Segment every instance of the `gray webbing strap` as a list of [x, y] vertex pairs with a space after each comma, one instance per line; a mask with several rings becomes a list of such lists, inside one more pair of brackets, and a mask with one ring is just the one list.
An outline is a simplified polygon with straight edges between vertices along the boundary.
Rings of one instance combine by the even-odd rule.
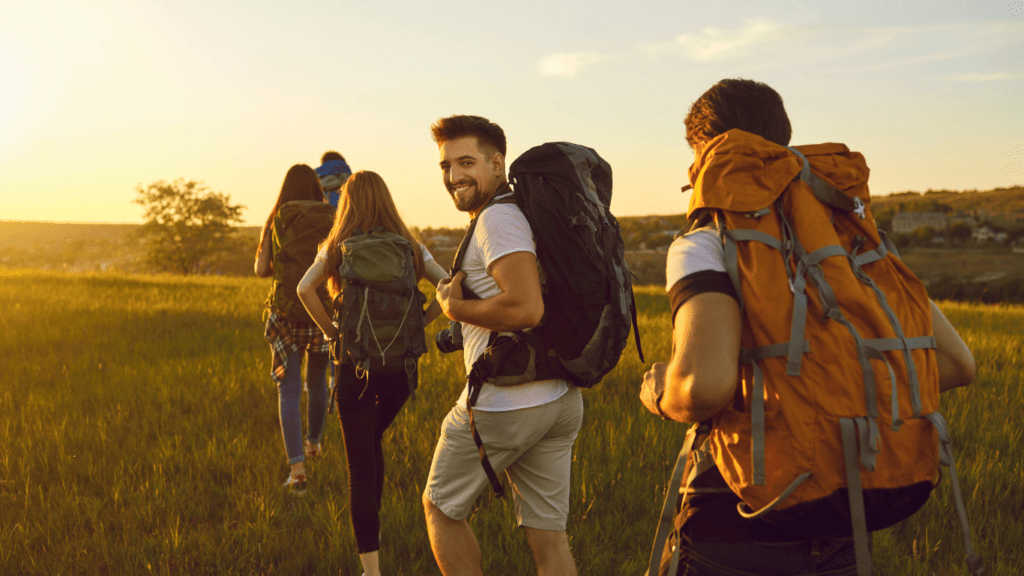
[[809, 162], [803, 154], [794, 148], [787, 148], [802, 160], [802, 166], [800, 175], [800, 179], [807, 183], [818, 200], [827, 205], [849, 212], [857, 210], [857, 204], [853, 198], [843, 193], [820, 178], [811, 172]]
[[784, 240], [782, 253], [789, 286], [793, 295], [793, 307], [790, 330], [790, 345], [787, 362], [787, 376], [799, 376], [802, 362], [802, 356], [797, 348], [799, 342], [803, 341], [806, 322], [807, 300], [806, 289], [806, 280], [803, 266], [798, 263], [795, 271], [790, 276], [790, 261], [794, 256], [797, 247], [799, 243], [791, 224], [781, 208], [777, 211], [780, 228], [780, 234]]
[[762, 508], [756, 511], [752, 511], [745, 501], [737, 504], [737, 509], [740, 515], [747, 519], [752, 519], [757, 518], [770, 511], [787, 498], [794, 492], [797, 487], [810, 477], [811, 472], [805, 472], [800, 475], [777, 497]]
[[882, 352], [872, 346], [868, 340], [865, 341], [866, 352], [869, 358], [883, 361], [887, 368], [889, 375], [891, 386], [891, 429], [898, 432], [903, 421], [899, 417], [899, 411], [897, 383], [894, 371], [888, 360]]
[[841, 321], [848, 329], [855, 340], [855, 344], [858, 352], [858, 358], [862, 367], [863, 380], [865, 388], [865, 395], [866, 409], [869, 417], [875, 419], [879, 417], [877, 402], [876, 379], [868, 355], [867, 348], [864, 341], [854, 327], [845, 318]]
[[804, 341], [808, 300], [805, 290], [805, 280], [803, 276], [798, 274], [791, 285], [794, 296], [787, 364], [787, 376], [800, 376], [802, 356], [799, 343]]
[[922, 403], [920, 395], [920, 389], [916, 365], [913, 359], [909, 342], [895, 313], [889, 304], [885, 295], [872, 278], [857, 266], [855, 261], [851, 258], [851, 266], [855, 274], [861, 281], [869, 286], [875, 294], [879, 304], [885, 313], [896, 336], [901, 345], [893, 350], [902, 350], [904, 358], [910, 392], [913, 418], [921, 418]]
[[739, 304], [742, 313], [744, 309], [744, 301], [739, 280], [738, 261], [738, 249], [735, 241], [729, 233], [734, 231], [725, 231], [722, 237], [723, 243], [723, 263], [727, 274], [731, 282]]
[[850, 418], [856, 425], [857, 434], [859, 442], [860, 461], [861, 465], [872, 472], [876, 469], [877, 455], [879, 452], [879, 429], [874, 419], [865, 417]]
[[[726, 269], [733, 281], [734, 286], [738, 286], [738, 267], [735, 242], [740, 241], [754, 241], [761, 242], [779, 251], [789, 274], [789, 256], [793, 251], [795, 236], [789, 223], [780, 210], [779, 215], [784, 240], [780, 240], [766, 233], [754, 230], [742, 229], [726, 231], [728, 239], [724, 257]], [[806, 281], [799, 265], [796, 274], [789, 278], [790, 289], [794, 296], [787, 364], [787, 375], [799, 377], [802, 360], [800, 345], [804, 340], [807, 306]]]
[[759, 366], [756, 362], [752, 364], [754, 381], [751, 402], [751, 448], [753, 485], [766, 485], [765, 460], [765, 410], [763, 374]]
[[733, 229], [723, 232], [734, 241], [755, 241], [763, 243], [781, 252], [782, 250], [782, 245], [781, 241], [767, 233], [758, 230], [744, 229]]
[[906, 338], [902, 341], [898, 338], [865, 339], [864, 344], [881, 352], [903, 350], [905, 341], [907, 349], [933, 349], [937, 347], [936, 341], [934, 336], [920, 336], [916, 337]]
[[[790, 346], [787, 365], [787, 375], [794, 376], [799, 376], [802, 362], [802, 356], [799, 349], [799, 342], [803, 341], [806, 323], [807, 303], [807, 296], [805, 291], [806, 283], [802, 270], [816, 270], [818, 264], [826, 258], [833, 256], [846, 256], [847, 252], [839, 245], [829, 245], [800, 258], [801, 264], [797, 268], [797, 272], [791, 284], [794, 295], [794, 307], [791, 322]], [[824, 279], [823, 274], [820, 282], [816, 282], [819, 286], [819, 293]], [[834, 296], [826, 298], [835, 301]]]
[[[679, 489], [687, 459], [693, 447], [699, 425], [694, 423], [689, 430], [680, 451], [668, 485], [666, 487], [666, 493], [650, 559], [647, 576], [657, 576], [666, 540], [673, 527], [676, 503], [680, 493]], [[676, 551], [679, 547], [680, 542], [676, 541]]]
[[834, 292], [831, 286], [825, 278], [823, 272], [819, 266], [810, 262], [802, 246], [799, 242], [795, 242], [795, 254], [798, 258], [798, 274], [801, 268], [808, 274], [818, 290], [819, 296], [826, 311], [826, 316], [837, 321], [841, 316], [840, 309]]
[[[766, 485], [765, 460], [765, 421], [764, 380], [763, 373], [756, 361], [773, 357], [786, 356], [792, 348], [791, 343], [780, 343], [756, 348], [740, 349], [740, 362], [744, 364], [751, 364], [753, 371], [753, 386], [751, 392], [751, 448], [753, 483], [757, 485]], [[803, 346], [797, 348], [803, 353], [811, 352], [809, 341], [803, 340]]]
[[981, 574], [984, 568], [984, 562], [974, 551], [972, 543], [970, 528], [957, 476], [955, 459], [952, 452], [952, 443], [948, 430], [948, 426], [943, 416], [938, 411], [922, 416], [935, 426], [939, 437], [940, 462], [948, 468], [956, 507], [963, 534], [967, 556], [966, 561], [973, 575]]
[[865, 252], [853, 257], [853, 261], [857, 266], [861, 266], [881, 260], [889, 253], [885, 243], [883, 241], [876, 249]]
[[[756, 361], [774, 357], [785, 356], [788, 352], [790, 344], [786, 342], [754, 348], [741, 349], [740, 354], [740, 363], [747, 364]], [[810, 343], [806, 339], [803, 343], [803, 353], [810, 353]]]
[[746, 229], [733, 229], [723, 231], [724, 252], [723, 256], [724, 266], [732, 284], [740, 305], [741, 312], [744, 308], [744, 301], [740, 287], [738, 265], [738, 251], [736, 241], [758, 241], [782, 252], [782, 244], [778, 239], [762, 231]]
[[878, 230], [879, 234], [882, 240], [882, 242], [886, 247], [888, 252], [894, 254], [897, 258], [901, 258], [899, 251], [894, 243], [884, 231]]
[[[868, 358], [865, 352], [863, 341], [856, 329], [843, 315], [836, 300], [835, 294], [817, 263], [813, 263], [808, 259], [808, 255], [794, 232], [791, 224], [780, 211], [779, 215], [784, 235], [787, 239], [787, 246], [792, 247], [792, 254], [797, 262], [795, 278], [790, 280], [794, 285], [799, 285], [805, 273], [809, 276], [817, 288], [821, 303], [826, 312], [826, 317], [838, 322], [846, 328], [855, 340], [858, 356], [858, 360], [861, 365], [865, 389], [866, 405], [869, 417], [873, 419], [878, 418], [878, 409], [876, 403], [875, 377]], [[795, 374], [788, 369], [787, 374], [794, 375], [799, 375], [798, 368]], [[791, 336], [791, 345], [793, 341]]]
[[816, 265], [828, 257], [837, 256], [848, 256], [848, 252], [840, 245], [827, 245], [812, 252], [806, 256], [806, 261], [811, 265]]
[[866, 523], [866, 516], [857, 453], [857, 438], [853, 419], [847, 418], [840, 418], [840, 424], [843, 446], [851, 521], [855, 550], [857, 570], [857, 576], [871, 576], [871, 562]]

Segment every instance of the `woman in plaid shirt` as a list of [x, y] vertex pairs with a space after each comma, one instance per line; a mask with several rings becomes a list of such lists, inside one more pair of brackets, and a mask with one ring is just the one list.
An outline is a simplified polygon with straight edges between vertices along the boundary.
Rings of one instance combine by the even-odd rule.
[[[329, 358], [329, 344], [322, 332], [311, 320], [298, 299], [295, 291], [298, 281], [316, 256], [317, 244], [328, 234], [332, 217], [332, 208], [323, 201], [323, 192], [315, 171], [306, 164], [291, 166], [287, 173], [277, 200], [262, 230], [261, 239], [256, 255], [255, 272], [260, 277], [274, 276], [274, 284], [268, 300], [269, 316], [266, 323], [265, 336], [272, 349], [272, 379], [278, 385], [280, 421], [286, 452], [291, 470], [283, 488], [296, 495], [305, 494], [307, 479], [304, 463], [306, 457], [315, 458], [321, 453], [320, 439], [326, 414], [327, 402], [326, 369]], [[300, 401], [302, 390], [301, 368], [303, 351], [306, 355], [306, 382], [308, 390], [308, 435], [303, 443]], [[277, 218], [284, 213], [289, 218]]]

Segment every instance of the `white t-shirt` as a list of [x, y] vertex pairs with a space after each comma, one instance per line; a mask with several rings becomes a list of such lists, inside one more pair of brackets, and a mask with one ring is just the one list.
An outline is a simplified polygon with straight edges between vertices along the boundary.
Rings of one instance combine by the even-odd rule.
[[676, 283], [683, 278], [694, 273], [704, 271], [725, 272], [723, 247], [718, 231], [710, 227], [700, 228], [674, 240], [668, 251], [666, 265], [666, 290], [671, 290]]
[[[485, 210], [479, 217], [474, 233], [464, 256], [462, 268], [466, 275], [465, 286], [484, 299], [500, 294], [501, 290], [488, 272], [488, 267], [498, 259], [512, 253], [525, 251], [536, 255], [535, 243], [531, 229], [521, 210], [514, 204], [495, 204]], [[568, 391], [569, 382], [560, 379], [538, 381], [511, 387], [499, 387], [488, 384], [483, 385], [474, 409], [484, 411], [508, 411], [543, 405], [558, 399]], [[465, 371], [468, 375], [473, 364], [486, 348], [491, 331], [471, 324], [462, 323]], [[464, 406], [468, 398], [468, 383], [457, 402]]]

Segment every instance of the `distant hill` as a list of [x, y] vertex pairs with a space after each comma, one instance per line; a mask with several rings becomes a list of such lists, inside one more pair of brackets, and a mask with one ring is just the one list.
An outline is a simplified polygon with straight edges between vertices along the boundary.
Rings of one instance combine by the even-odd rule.
[[[0, 266], [15, 268], [29, 268], [75, 272], [118, 271], [130, 273], [144, 273], [153, 271], [145, 261], [136, 233], [140, 224], [102, 224], [13, 221], [0, 221]], [[250, 274], [260, 227], [242, 227], [242, 234], [251, 239], [253, 253], [228, 255], [211, 264], [219, 273], [229, 275]]]
[[[0, 221], [0, 266], [62, 270], [74, 272], [113, 270], [132, 273], [152, 272], [145, 263], [135, 233], [139, 224], [95, 224]], [[902, 193], [872, 198], [871, 208], [881, 226], [885, 227], [897, 211], [917, 212], [938, 211], [950, 213], [964, 212], [1006, 228], [1024, 227], [1024, 186], [978, 192], [934, 191]], [[686, 214], [619, 217], [629, 264], [638, 284], [658, 284], [664, 282], [664, 267], [666, 251], [675, 233], [687, 227]], [[904, 250], [905, 259], [918, 274], [930, 282], [937, 279], [940, 273], [953, 274], [971, 283], [998, 272], [1009, 278], [1024, 276], [1024, 259], [1021, 255], [1003, 256], [998, 250], [988, 262], [977, 250], [963, 253], [962, 257], [979, 260], [970, 270], [962, 266], [957, 270], [937, 269], [934, 250], [915, 255], [913, 250]], [[416, 230], [441, 265], [449, 267], [465, 228], [425, 228]], [[252, 264], [260, 227], [250, 226], [242, 229], [252, 250], [225, 256], [211, 267], [220, 275], [252, 275]], [[938, 248], [940, 262], [947, 251]]]
[[970, 191], [930, 190], [923, 193], [907, 192], [872, 197], [871, 208], [877, 220], [884, 221], [890, 219], [895, 212], [929, 212], [964, 213], [973, 215], [980, 220], [991, 220], [1003, 225], [1016, 226], [1024, 225], [1024, 186], [1015, 186], [1008, 188], [998, 188], [987, 191]]

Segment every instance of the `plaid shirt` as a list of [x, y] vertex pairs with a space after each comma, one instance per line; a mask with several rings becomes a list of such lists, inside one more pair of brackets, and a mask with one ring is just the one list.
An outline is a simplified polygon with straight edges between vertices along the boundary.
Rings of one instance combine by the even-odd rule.
[[267, 320], [265, 332], [265, 339], [270, 343], [272, 350], [272, 365], [271, 376], [275, 383], [280, 385], [283, 380], [286, 371], [288, 354], [304, 349], [309, 353], [328, 353], [330, 349], [330, 344], [321, 330], [315, 323], [307, 322], [290, 322], [273, 310]]

